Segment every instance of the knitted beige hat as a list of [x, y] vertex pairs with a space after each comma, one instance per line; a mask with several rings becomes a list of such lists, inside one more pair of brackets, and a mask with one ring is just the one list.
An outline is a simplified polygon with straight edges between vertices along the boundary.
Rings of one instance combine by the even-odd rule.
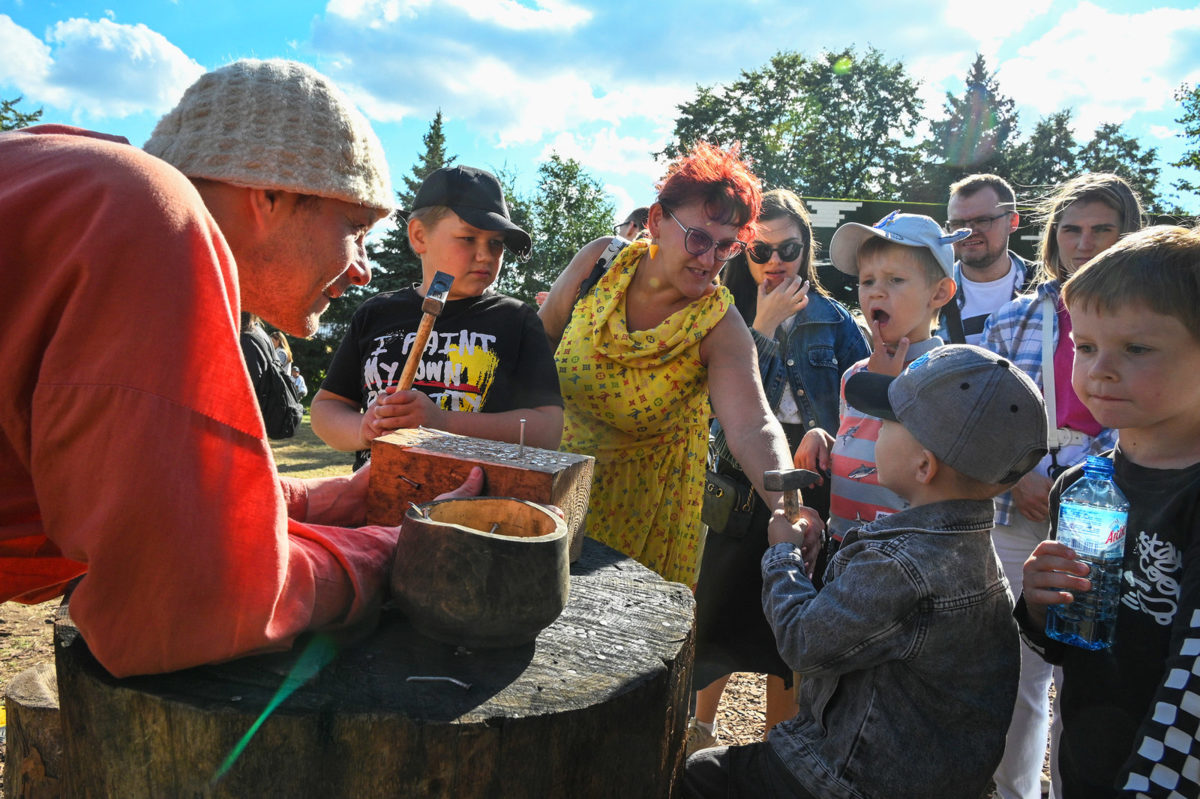
[[330, 80], [306, 65], [294, 61], [243, 59], [206, 74], [187, 89], [177, 106], [160, 120], [143, 150], [164, 160], [188, 176], [256, 188], [273, 189], [332, 198], [391, 212], [395, 202], [383, 149], [366, 119]]

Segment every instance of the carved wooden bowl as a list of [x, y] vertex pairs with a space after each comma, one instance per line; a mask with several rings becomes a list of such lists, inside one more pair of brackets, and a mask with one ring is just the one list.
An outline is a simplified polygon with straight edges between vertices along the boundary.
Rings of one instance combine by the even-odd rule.
[[567, 601], [569, 582], [569, 540], [564, 520], [540, 505], [512, 498], [478, 497], [435, 501], [407, 510], [402, 522], [390, 584], [397, 603], [417, 630], [438, 641], [475, 648], [516, 646], [532, 640], [559, 616]]

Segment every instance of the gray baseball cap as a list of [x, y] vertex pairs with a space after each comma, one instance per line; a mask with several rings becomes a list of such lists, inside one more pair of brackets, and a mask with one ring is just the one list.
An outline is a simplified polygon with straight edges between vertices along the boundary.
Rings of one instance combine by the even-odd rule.
[[972, 478], [990, 484], [1010, 484], [1032, 469], [1047, 452], [1047, 419], [1043, 399], [1035, 383], [1009, 361], [985, 349], [971, 345], [947, 345], [933, 349], [912, 362], [898, 377], [866, 372], [856, 373], [845, 383], [846, 403], [871, 415], [901, 423], [919, 443], [952, 468]]
[[952, 244], [970, 236], [972, 231], [965, 229], [947, 234], [936, 221], [927, 216], [901, 213], [893, 211], [871, 227], [860, 223], [845, 223], [838, 228], [831, 240], [829, 252], [831, 261], [838, 270], [851, 275], [858, 275], [857, 253], [863, 242], [870, 237], [879, 237], [901, 245], [928, 248], [938, 261], [947, 277], [953, 278], [955, 257]]

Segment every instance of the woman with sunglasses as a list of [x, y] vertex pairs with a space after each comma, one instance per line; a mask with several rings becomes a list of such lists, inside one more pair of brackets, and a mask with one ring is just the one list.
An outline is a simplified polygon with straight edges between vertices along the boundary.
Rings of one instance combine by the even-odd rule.
[[[757, 351], [759, 372], [771, 410], [782, 424], [792, 452], [807, 430], [819, 427], [833, 434], [838, 429], [840, 378], [845, 369], [869, 355], [868, 344], [848, 310], [828, 295], [815, 270], [810, 217], [801, 199], [791, 191], [776, 189], [765, 194], [756, 237], [742, 256], [731, 262], [722, 279], [735, 298], [736, 307], [750, 328]], [[697, 693], [696, 716], [688, 726], [688, 752], [716, 744], [715, 718], [723, 690], [731, 672], [765, 673], [767, 677], [766, 730], [794, 714], [791, 671], [780, 657], [761, 606], [761, 557], [767, 546], [768, 508], [754, 500], [745, 534], [710, 528], [705, 546], [697, 591], [697, 636], [694, 685], [705, 686]], [[749, 481], [728, 447], [720, 421], [714, 423], [711, 457], [717, 471], [749, 486]], [[805, 502], [825, 517], [828, 510], [828, 486], [804, 491]]]
[[[626, 244], [594, 286], [580, 295], [580, 288], [612, 240], [606, 236], [584, 247], [557, 279], [539, 313], [551, 341], [559, 341], [556, 356], [565, 409], [562, 449], [596, 457], [587, 522], [588, 534], [640, 561], [669, 580], [694, 585], [703, 538], [700, 517], [710, 404], [724, 428], [731, 449], [770, 508], [782, 508], [782, 496], [762, 491], [763, 471], [792, 467], [784, 434], [767, 404], [755, 369], [754, 343], [727, 290], [714, 282], [726, 261], [740, 253], [753, 232], [761, 201], [759, 183], [737, 156], [702, 143], [670, 167], [646, 221], [651, 238]], [[802, 520], [793, 528], [781, 514], [771, 522], [775, 531], [805, 541], [805, 561], [811, 569], [822, 525], [817, 514], [802, 508]]]

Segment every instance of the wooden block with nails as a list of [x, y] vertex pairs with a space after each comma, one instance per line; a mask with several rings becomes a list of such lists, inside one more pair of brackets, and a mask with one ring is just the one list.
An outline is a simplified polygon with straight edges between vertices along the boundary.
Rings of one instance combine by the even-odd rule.
[[593, 457], [423, 429], [405, 429], [381, 436], [372, 443], [371, 473], [368, 491], [367, 519], [369, 523], [398, 526], [411, 501], [422, 502], [457, 487], [465, 480], [473, 466], [481, 466], [486, 474], [485, 493], [492, 496], [510, 497], [562, 507], [571, 541], [571, 563], [578, 559], [586, 529], [586, 516], [594, 465]]

